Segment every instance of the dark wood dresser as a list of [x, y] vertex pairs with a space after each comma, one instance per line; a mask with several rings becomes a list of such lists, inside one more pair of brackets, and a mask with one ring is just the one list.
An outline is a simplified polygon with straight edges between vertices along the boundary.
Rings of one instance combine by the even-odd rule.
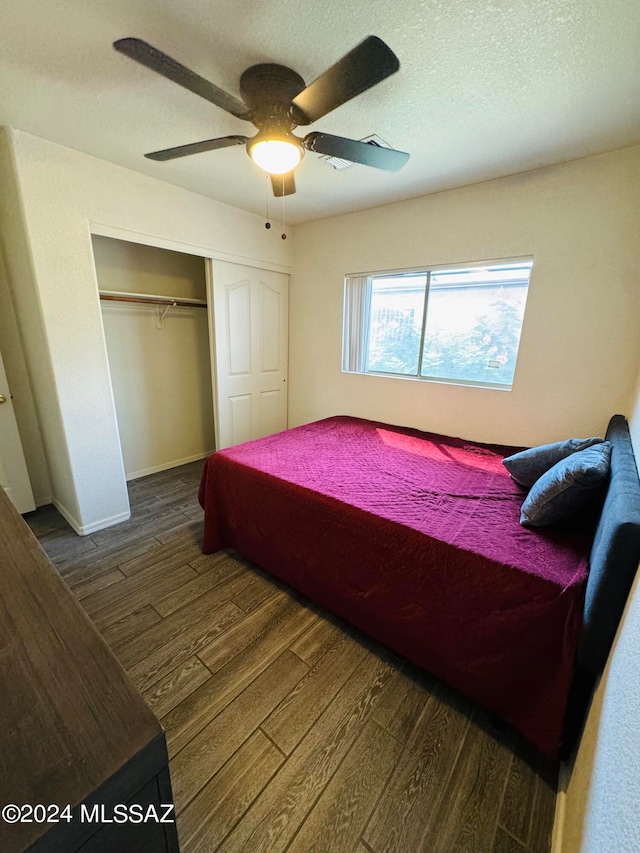
[[0, 852], [15, 853], [19, 851], [108, 853], [177, 853], [178, 847], [164, 731], [48, 559], [30, 530], [0, 487], [0, 815]]

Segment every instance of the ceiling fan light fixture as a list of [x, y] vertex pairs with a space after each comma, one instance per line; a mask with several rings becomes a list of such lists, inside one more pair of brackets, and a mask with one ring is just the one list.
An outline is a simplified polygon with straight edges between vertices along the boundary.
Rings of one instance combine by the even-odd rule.
[[247, 145], [248, 152], [253, 161], [266, 172], [273, 175], [285, 174], [293, 170], [300, 162], [304, 152], [302, 147], [295, 139], [260, 137], [259, 135]]

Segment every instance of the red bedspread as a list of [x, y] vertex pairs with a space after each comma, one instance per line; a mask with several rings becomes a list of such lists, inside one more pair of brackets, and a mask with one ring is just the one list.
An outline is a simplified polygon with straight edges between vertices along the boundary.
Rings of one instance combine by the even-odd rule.
[[205, 465], [199, 496], [205, 511], [204, 553], [228, 546], [444, 680], [518, 728], [548, 756], [557, 753], [582, 613], [590, 539], [588, 532], [563, 533], [525, 529], [518, 523], [523, 494], [500, 463], [514, 448], [484, 445], [348, 417], [334, 417], [214, 453]]

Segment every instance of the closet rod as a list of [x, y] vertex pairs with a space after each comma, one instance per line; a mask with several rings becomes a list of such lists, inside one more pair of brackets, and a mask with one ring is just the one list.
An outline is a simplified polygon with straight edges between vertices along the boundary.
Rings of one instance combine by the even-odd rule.
[[135, 296], [122, 294], [104, 293], [99, 293], [100, 299], [104, 301], [119, 301], [131, 303], [137, 303], [163, 305], [170, 307], [207, 307], [207, 303], [202, 301], [183, 299], [168, 297], [146, 296]]

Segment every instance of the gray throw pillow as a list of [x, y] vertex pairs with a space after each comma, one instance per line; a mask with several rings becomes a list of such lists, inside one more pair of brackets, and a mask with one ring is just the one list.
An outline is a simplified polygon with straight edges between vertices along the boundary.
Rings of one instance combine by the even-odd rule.
[[586, 449], [572, 454], [559, 462], [541, 476], [531, 489], [522, 505], [520, 523], [527, 527], [535, 527], [547, 525], [560, 521], [582, 509], [608, 479], [612, 444], [608, 442], [601, 442]]
[[525, 487], [530, 487], [547, 471], [557, 463], [568, 456], [602, 442], [602, 438], [591, 437], [593, 438], [573, 438], [563, 441], [542, 445], [524, 450], [503, 459], [503, 464], [514, 480]]

